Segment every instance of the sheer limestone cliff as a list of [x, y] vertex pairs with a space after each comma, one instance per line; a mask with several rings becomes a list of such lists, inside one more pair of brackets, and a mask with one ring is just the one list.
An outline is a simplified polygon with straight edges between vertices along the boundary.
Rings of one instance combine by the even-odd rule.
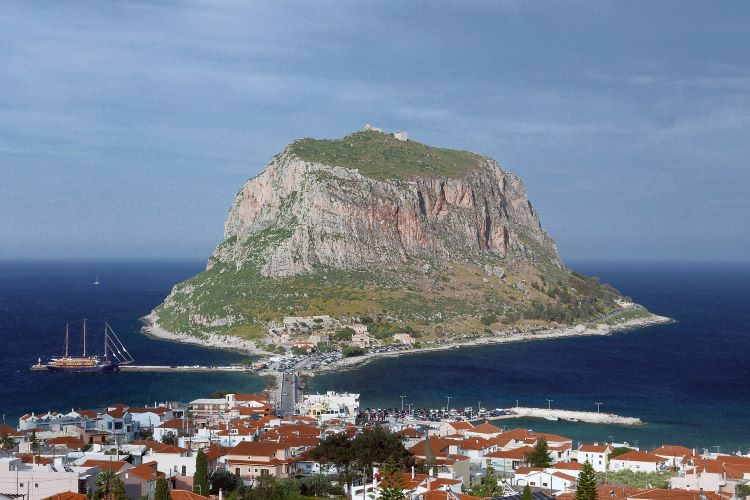
[[224, 238], [210, 258], [205, 272], [177, 286], [155, 312], [160, 326], [170, 331], [189, 334], [226, 333], [253, 338], [273, 322], [290, 315], [327, 314], [343, 320], [367, 316], [391, 330], [406, 328], [431, 336], [495, 330], [501, 326], [544, 323], [577, 324], [617, 309], [618, 292], [568, 270], [561, 264], [554, 241], [544, 230], [519, 178], [499, 166], [495, 160], [473, 153], [435, 148], [375, 131], [363, 131], [335, 140], [302, 139], [292, 143], [269, 163], [261, 174], [247, 181], [234, 200], [226, 222]]

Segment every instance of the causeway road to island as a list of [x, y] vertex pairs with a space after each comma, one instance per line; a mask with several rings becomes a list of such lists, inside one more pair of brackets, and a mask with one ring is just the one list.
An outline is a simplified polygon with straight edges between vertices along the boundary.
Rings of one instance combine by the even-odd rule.
[[296, 372], [284, 372], [281, 377], [281, 381], [279, 390], [280, 392], [278, 399], [278, 406], [277, 408], [279, 416], [287, 416], [294, 415], [294, 411], [298, 400], [298, 389], [297, 376]]

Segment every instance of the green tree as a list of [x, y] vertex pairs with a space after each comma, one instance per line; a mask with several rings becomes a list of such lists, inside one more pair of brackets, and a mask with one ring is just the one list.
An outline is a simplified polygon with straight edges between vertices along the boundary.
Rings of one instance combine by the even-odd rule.
[[544, 468], [549, 467], [552, 461], [549, 452], [548, 446], [546, 441], [544, 438], [540, 438], [536, 443], [532, 451], [527, 455], [526, 459], [529, 465], [533, 467], [540, 467]]
[[750, 497], [750, 485], [745, 484], [741, 484], [736, 486], [736, 488], [735, 492], [738, 498], [746, 499], [749, 495]]
[[34, 454], [39, 452], [40, 443], [38, 439], [35, 431], [32, 431], [31, 437], [30, 438], [31, 450]]
[[208, 469], [206, 456], [202, 449], [197, 452], [195, 464], [196, 469], [193, 478], [193, 491], [201, 495], [207, 496], [210, 491], [208, 481]]
[[178, 442], [178, 437], [176, 433], [172, 432], [168, 432], [163, 434], [161, 442], [168, 445], [177, 446]]
[[311, 451], [312, 458], [316, 460], [328, 468], [333, 466], [340, 472], [347, 487], [347, 491], [351, 491], [351, 485], [352, 481], [356, 477], [357, 464], [352, 441], [344, 434], [331, 434], [326, 437], [318, 446]]
[[302, 494], [307, 496], [324, 497], [331, 495], [343, 496], [343, 491], [340, 487], [336, 487], [330, 483], [332, 482], [322, 474], [316, 474], [302, 479], [300, 489]]
[[521, 500], [533, 500], [531, 489], [529, 485], [526, 485], [523, 490], [521, 498]]
[[575, 495], [575, 500], [598, 500], [596, 473], [594, 471], [593, 467], [589, 461], [585, 461], [582, 467], [578, 477]]
[[385, 464], [392, 460], [401, 468], [407, 468], [414, 464], [414, 458], [404, 446], [401, 438], [397, 435], [384, 429], [383, 427], [377, 426], [372, 428], [366, 429], [353, 440], [353, 447], [356, 460], [359, 466], [366, 471], [371, 471], [374, 464]]
[[344, 357], [354, 357], [363, 355], [366, 352], [365, 349], [355, 346], [344, 346], [342, 349], [342, 353]]
[[488, 459], [485, 473], [481, 480], [480, 484], [469, 489], [471, 495], [483, 497], [493, 497], [502, 492], [502, 488], [498, 484], [498, 480], [496, 472]]
[[424, 447], [424, 454], [425, 458], [424, 462], [424, 466], [428, 474], [430, 469], [436, 466], [436, 456], [429, 439], [426, 439]]
[[0, 436], [0, 447], [4, 450], [9, 451], [14, 449], [16, 444], [14, 440], [9, 434], [5, 433]]
[[392, 458], [384, 468], [381, 486], [381, 491], [378, 500], [402, 500], [406, 498], [406, 486], [401, 471]]
[[126, 500], [125, 487], [121, 480], [113, 470], [104, 470], [97, 475], [96, 482], [96, 489], [92, 495], [94, 499], [101, 500]]
[[154, 496], [154, 500], [171, 500], [171, 496], [168, 484], [164, 477], [160, 477], [157, 479]]
[[292, 354], [297, 355], [302, 355], [306, 353], [307, 352], [306, 349], [303, 348], [295, 345], [296, 346], [292, 346], [291, 350]]
[[297, 500], [301, 499], [300, 491], [300, 481], [295, 479], [287, 479], [277, 480], [271, 476], [257, 478], [254, 485], [244, 490], [241, 495], [242, 500]]
[[218, 469], [210, 475], [210, 494], [218, 494], [220, 489], [227, 493], [237, 490], [243, 485], [242, 479], [237, 475], [225, 469]]
[[335, 332], [334, 339], [340, 341], [351, 340], [356, 331], [349, 327], [345, 327], [340, 329]]

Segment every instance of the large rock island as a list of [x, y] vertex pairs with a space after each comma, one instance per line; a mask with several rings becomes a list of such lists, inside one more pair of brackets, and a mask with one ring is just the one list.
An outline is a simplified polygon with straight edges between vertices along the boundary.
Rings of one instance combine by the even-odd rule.
[[225, 225], [224, 238], [210, 257], [205, 271], [177, 286], [151, 316], [152, 329], [198, 339], [235, 338], [264, 345], [266, 333], [286, 317], [329, 316], [340, 326], [350, 323], [368, 322], [372, 335], [387, 343], [395, 333], [408, 332], [423, 341], [479, 335], [489, 337], [553, 327], [578, 326], [578, 331], [598, 322], [617, 324], [651, 316], [645, 309], [632, 304], [615, 289], [567, 269], [560, 261], [554, 240], [546, 233], [520, 179], [490, 158], [470, 152], [436, 148], [376, 130], [364, 130], [337, 140], [299, 139], [273, 158], [261, 174], [247, 181], [235, 198]]

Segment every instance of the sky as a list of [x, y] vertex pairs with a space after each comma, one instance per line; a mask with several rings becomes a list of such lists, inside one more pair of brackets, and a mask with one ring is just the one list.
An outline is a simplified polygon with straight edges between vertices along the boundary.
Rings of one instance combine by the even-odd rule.
[[750, 2], [636, 1], [621, 2], [595, 1], [255, 2], [226, 0], [100, 2], [10, 1], [0, 3], [0, 258], [206, 258], [221, 239], [225, 217], [236, 192], [294, 138], [338, 138], [371, 123], [389, 130], [406, 130], [414, 140], [437, 146], [472, 150], [493, 157], [524, 180], [531, 199], [564, 259], [629, 260], [746, 260], [750, 234], [750, 29]]

